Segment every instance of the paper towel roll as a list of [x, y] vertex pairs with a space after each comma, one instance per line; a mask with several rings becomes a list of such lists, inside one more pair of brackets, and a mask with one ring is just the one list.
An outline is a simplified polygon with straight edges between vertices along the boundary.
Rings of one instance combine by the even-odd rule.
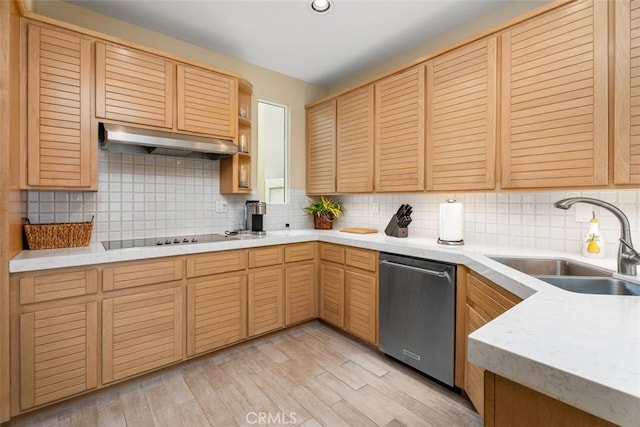
[[447, 242], [459, 241], [463, 240], [463, 207], [462, 203], [458, 203], [454, 200], [453, 202], [443, 203], [440, 204], [440, 240]]

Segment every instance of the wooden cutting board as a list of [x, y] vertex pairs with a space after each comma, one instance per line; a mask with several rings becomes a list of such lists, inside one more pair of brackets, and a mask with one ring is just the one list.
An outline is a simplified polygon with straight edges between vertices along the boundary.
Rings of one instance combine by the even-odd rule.
[[378, 231], [377, 229], [365, 228], [354, 227], [351, 227], [347, 228], [343, 228], [339, 230], [342, 232], [352, 233], [361, 234], [366, 234], [377, 233]]

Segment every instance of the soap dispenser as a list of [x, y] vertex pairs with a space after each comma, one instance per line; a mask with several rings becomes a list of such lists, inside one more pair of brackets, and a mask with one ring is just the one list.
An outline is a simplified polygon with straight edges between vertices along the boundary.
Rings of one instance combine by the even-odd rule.
[[590, 227], [588, 232], [585, 237], [583, 244], [583, 256], [591, 258], [603, 258], [605, 254], [605, 244], [599, 229], [599, 222], [595, 215], [595, 212], [592, 212], [592, 218], [590, 221]]

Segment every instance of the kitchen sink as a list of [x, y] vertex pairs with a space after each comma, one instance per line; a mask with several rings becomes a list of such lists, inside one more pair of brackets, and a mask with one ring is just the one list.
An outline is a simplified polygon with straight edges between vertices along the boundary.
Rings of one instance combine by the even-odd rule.
[[612, 272], [607, 270], [569, 260], [549, 258], [502, 257], [488, 257], [494, 260], [529, 275], [538, 276], [582, 276], [611, 277]]
[[578, 293], [593, 294], [618, 295], [631, 295], [640, 296], [640, 285], [624, 281], [620, 279], [601, 277], [578, 277], [556, 276], [537, 276], [537, 278], [565, 290]]

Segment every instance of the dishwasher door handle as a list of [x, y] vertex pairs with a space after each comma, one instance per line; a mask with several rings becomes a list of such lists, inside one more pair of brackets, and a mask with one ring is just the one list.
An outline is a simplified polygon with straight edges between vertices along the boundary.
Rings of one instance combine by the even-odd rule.
[[449, 277], [448, 276], [447, 272], [431, 270], [399, 263], [387, 260], [381, 260], [379, 264], [383, 264], [395, 267], [403, 268], [411, 270], [418, 272], [427, 274], [441, 278]]

